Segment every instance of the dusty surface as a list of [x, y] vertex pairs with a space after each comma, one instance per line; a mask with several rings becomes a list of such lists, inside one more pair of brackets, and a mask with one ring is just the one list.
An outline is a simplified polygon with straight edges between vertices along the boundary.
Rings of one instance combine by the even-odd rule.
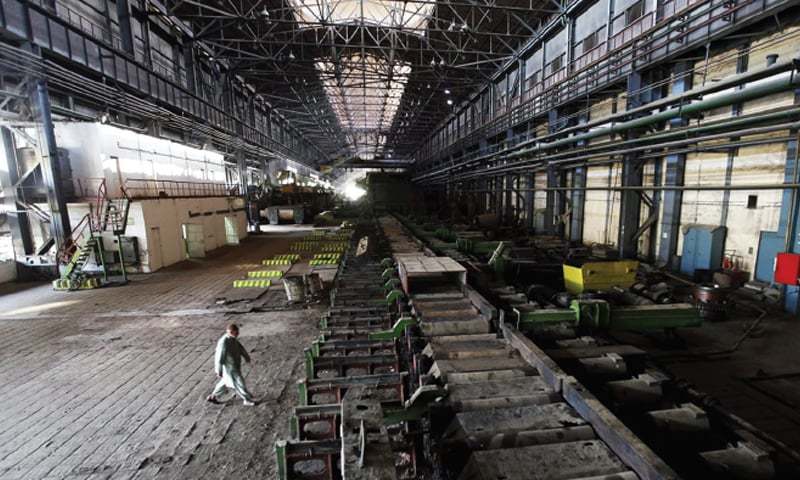
[[[244, 272], [273, 254], [286, 253], [293, 232], [248, 239], [238, 247], [221, 249], [202, 261], [185, 262], [152, 275], [135, 277], [129, 285], [82, 292], [53, 292], [47, 284], [5, 285], [0, 292], [0, 379], [4, 387], [0, 393], [0, 478], [5, 479], [214, 478], [274, 478], [273, 441], [288, 434], [288, 411], [296, 402], [295, 382], [302, 368], [302, 348], [310, 343], [320, 314], [313, 310], [293, 310], [231, 314], [214, 308], [214, 299], [225, 296], [233, 279], [243, 278]], [[253, 365], [243, 367], [249, 388], [265, 402], [255, 407], [244, 407], [237, 398], [219, 406], [204, 402], [215, 381], [212, 363], [214, 343], [231, 320], [242, 325], [241, 341], [252, 355]]]
[[770, 314], [763, 321], [756, 335], [744, 341], [736, 351], [723, 355], [704, 355], [704, 353], [725, 351], [731, 348], [751, 324], [756, 316], [741, 307], [730, 320], [718, 322], [707, 322], [700, 328], [680, 330], [680, 334], [694, 356], [687, 356], [682, 349], [661, 351], [654, 345], [643, 345], [664, 365], [679, 378], [688, 380], [700, 390], [719, 399], [725, 408], [800, 452], [800, 367], [797, 363], [800, 335], [797, 320], [781, 314]]

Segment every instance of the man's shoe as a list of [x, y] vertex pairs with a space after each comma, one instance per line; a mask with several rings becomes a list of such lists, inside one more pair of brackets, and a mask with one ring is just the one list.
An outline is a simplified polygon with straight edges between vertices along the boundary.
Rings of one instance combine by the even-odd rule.
[[208, 400], [206, 401], [213, 404], [217, 404], [221, 403], [212, 395], [209, 395], [206, 400]]
[[255, 406], [257, 402], [251, 401], [244, 400], [243, 403], [244, 406]]

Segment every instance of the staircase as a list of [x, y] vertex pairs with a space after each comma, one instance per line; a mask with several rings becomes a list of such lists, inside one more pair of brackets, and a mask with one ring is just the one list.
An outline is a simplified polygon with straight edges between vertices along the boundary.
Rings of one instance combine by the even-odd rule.
[[[108, 197], [104, 180], [98, 188], [96, 199], [94, 203], [90, 205], [90, 211], [77, 225], [72, 231], [70, 239], [59, 249], [58, 258], [59, 262], [65, 265], [60, 278], [52, 283], [55, 290], [71, 290], [97, 288], [107, 281], [109, 276], [109, 266], [105, 262], [102, 235], [107, 232], [116, 236], [121, 246], [120, 237], [125, 234], [127, 227], [127, 220], [130, 208], [130, 199], [126, 197], [112, 199]], [[88, 273], [84, 272], [84, 268], [93, 256], [97, 265], [102, 270], [102, 274], [96, 272]], [[120, 261], [118, 267], [123, 283], [127, 281], [124, 264]]]
[[62, 274], [61, 278], [53, 282], [54, 288], [58, 290], [71, 290], [96, 288], [100, 286], [99, 278], [83, 274], [83, 268], [94, 253], [95, 258], [101, 258], [102, 250], [99, 238], [95, 237], [91, 237], [81, 246], [75, 248], [73, 253]]
[[106, 199], [102, 211], [102, 218], [99, 223], [100, 231], [103, 232], [111, 231], [114, 235], [124, 235], [127, 227], [127, 220], [130, 208], [130, 200], [124, 197], [117, 199]]

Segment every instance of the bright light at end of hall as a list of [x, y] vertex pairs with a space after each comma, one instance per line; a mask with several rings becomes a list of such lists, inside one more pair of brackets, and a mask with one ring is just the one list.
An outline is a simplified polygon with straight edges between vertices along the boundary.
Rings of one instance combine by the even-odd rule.
[[352, 201], [355, 201], [361, 198], [366, 192], [365, 190], [354, 183], [348, 183], [344, 188], [343, 192], [345, 197]]

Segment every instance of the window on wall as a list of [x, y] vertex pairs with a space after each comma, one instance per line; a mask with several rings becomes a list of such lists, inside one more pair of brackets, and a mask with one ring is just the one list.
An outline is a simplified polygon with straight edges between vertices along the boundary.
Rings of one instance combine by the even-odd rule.
[[474, 100], [476, 101], [470, 104], [470, 114], [468, 117], [468, 127], [470, 131], [474, 126], [480, 122], [480, 112], [478, 102], [478, 100]]
[[481, 95], [482, 110], [482, 114], [483, 118], [487, 120], [491, 118], [491, 93], [488, 89]]
[[538, 70], [528, 74], [526, 81], [526, 91], [534, 88], [534, 86], [540, 82], [540, 70]]
[[548, 73], [552, 74], [560, 70], [563, 66], [563, 60], [564, 54], [560, 54], [555, 58], [548, 64]]
[[525, 62], [525, 75], [523, 87], [524, 91], [531, 91], [541, 80], [542, 58], [542, 51], [537, 49]]
[[600, 32], [596, 31], [588, 35], [583, 39], [581, 52], [585, 53], [593, 49], [598, 45], [599, 41], [599, 36]]
[[514, 98], [518, 96], [519, 92], [519, 84], [518, 80], [519, 76], [519, 69], [514, 69], [509, 73], [507, 83], [508, 81], [508, 86], [509, 98], [513, 100]]
[[507, 77], [504, 76], [501, 80], [497, 82], [495, 86], [495, 90], [496, 106], [498, 110], [502, 110], [506, 107], [507, 93]]
[[626, 25], [630, 25], [644, 15], [645, 5], [644, 0], [640, 0], [628, 7], [625, 13]]

